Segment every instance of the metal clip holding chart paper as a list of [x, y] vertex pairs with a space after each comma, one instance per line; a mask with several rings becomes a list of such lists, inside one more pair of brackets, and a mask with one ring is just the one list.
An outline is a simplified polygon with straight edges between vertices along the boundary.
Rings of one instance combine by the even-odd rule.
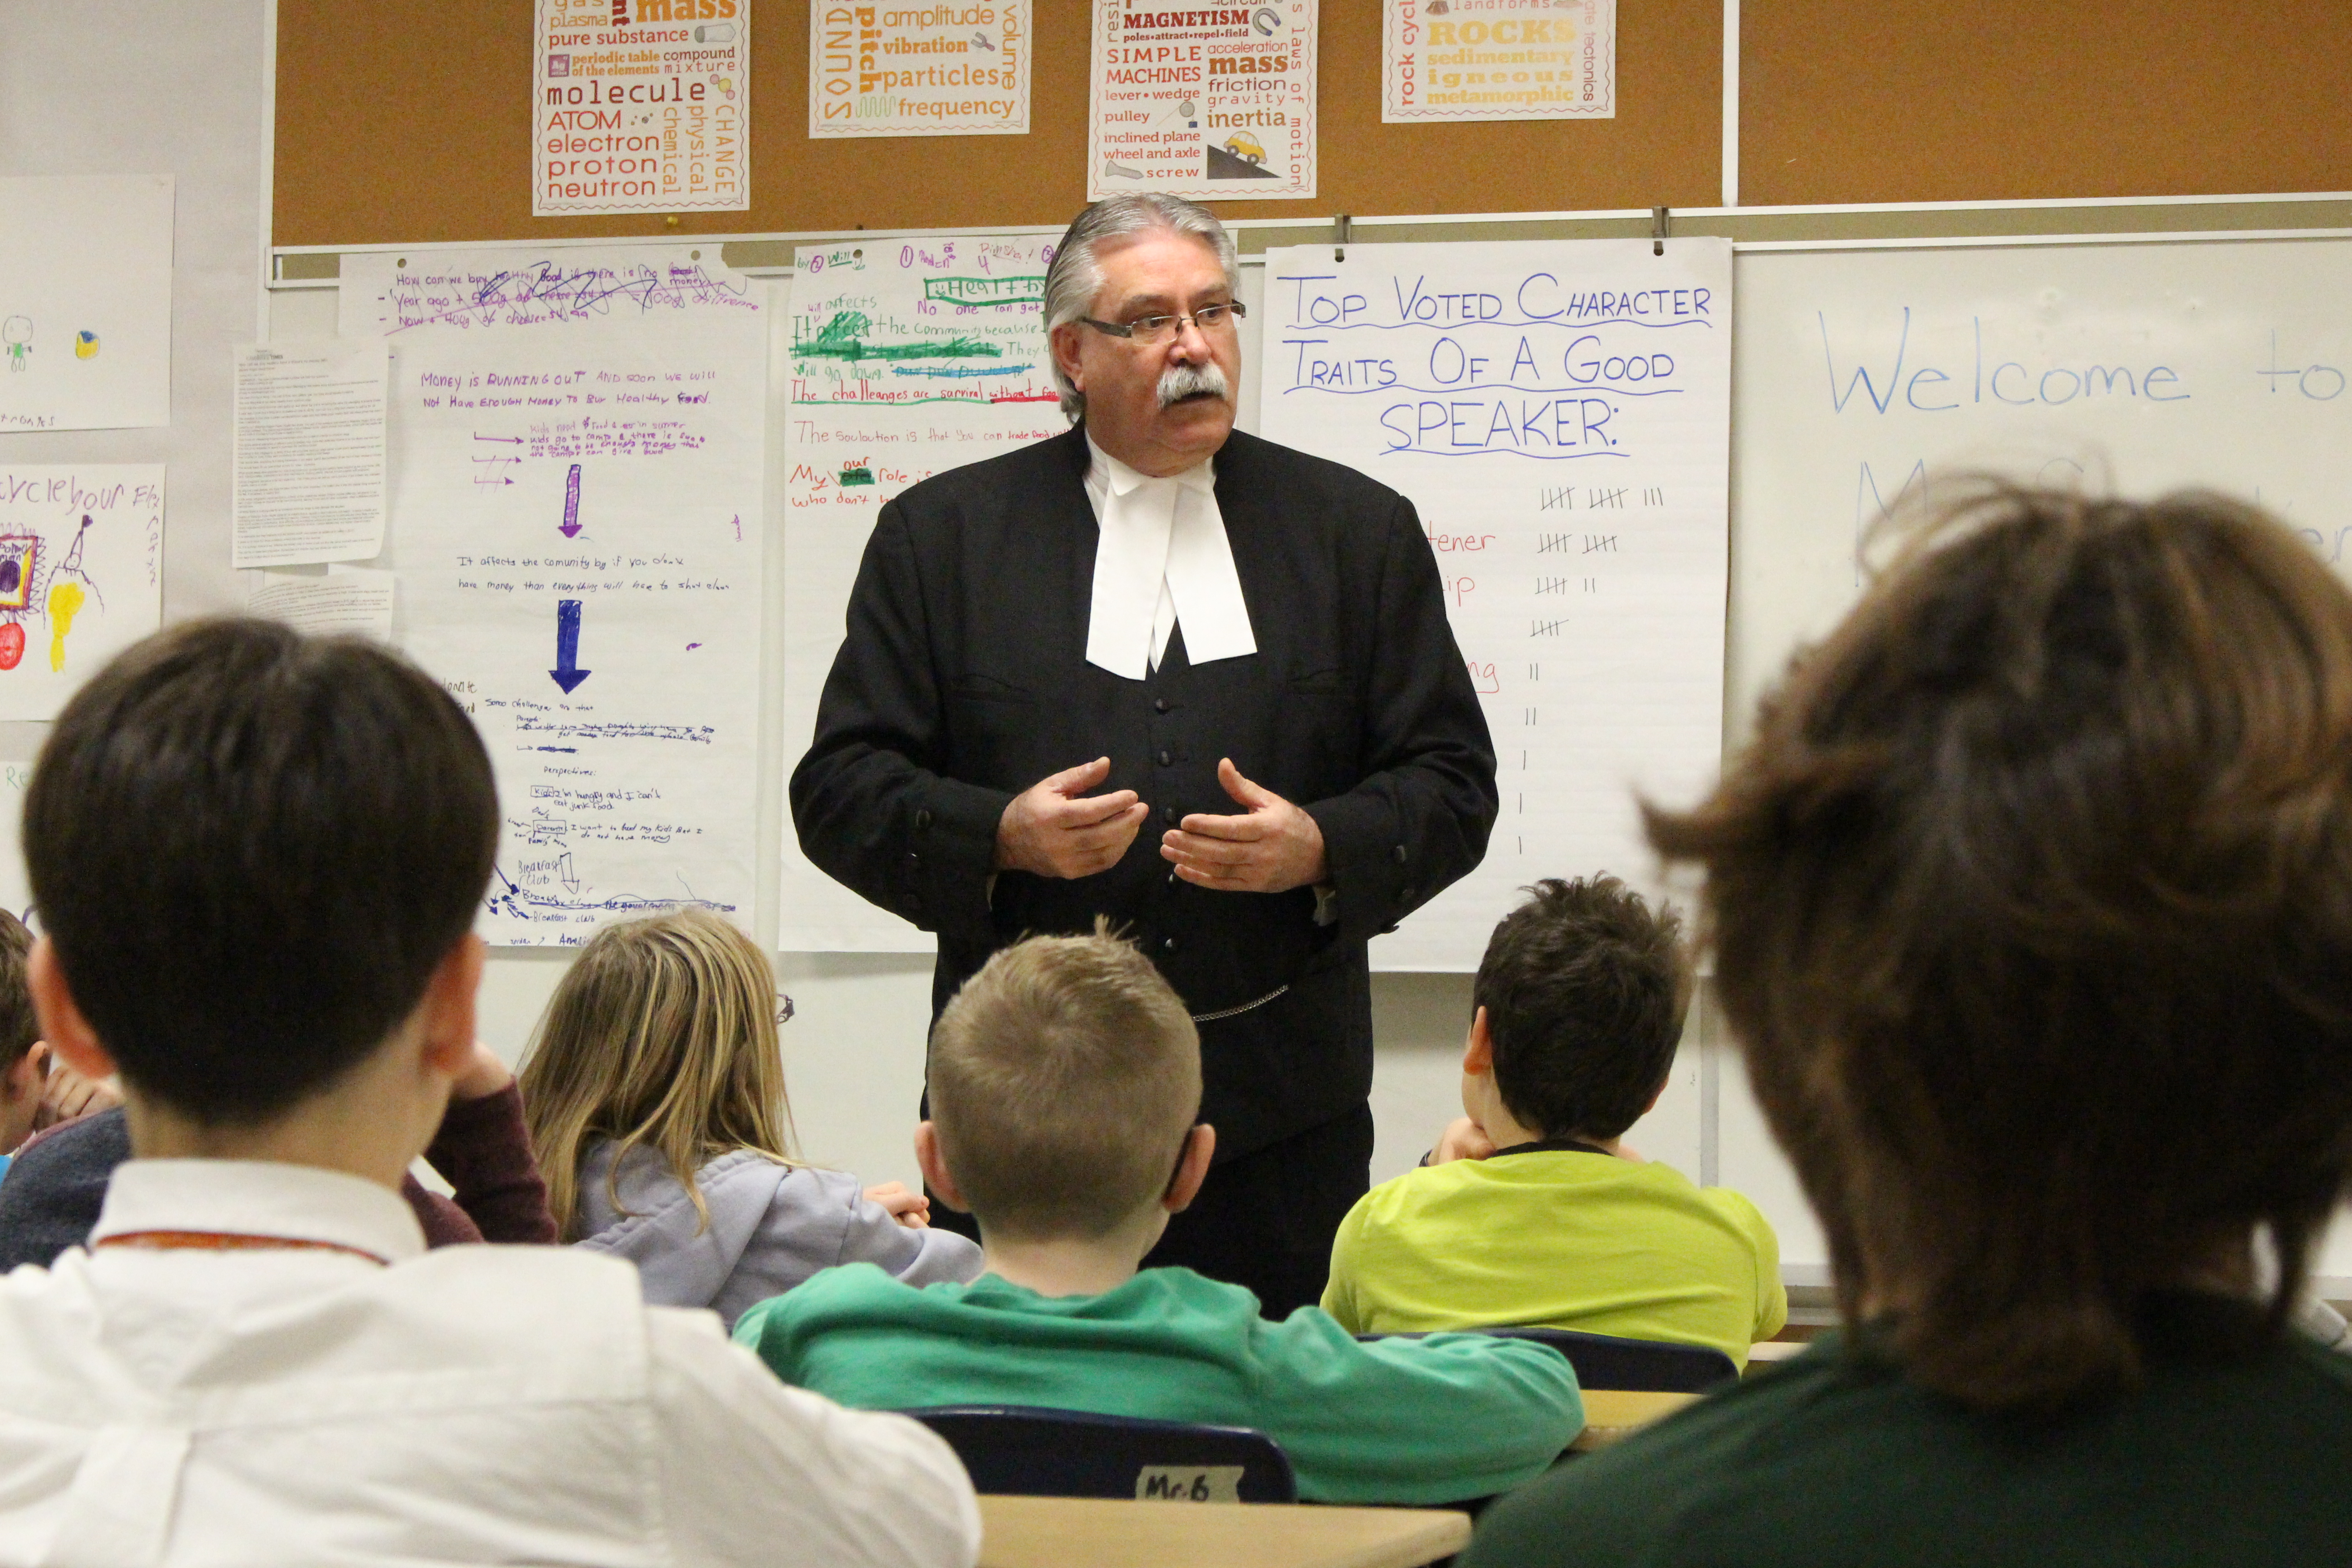
[[1346, 258], [1346, 247], [1351, 238], [1352, 222], [1350, 215], [1341, 214], [1335, 219], [1335, 262], [1344, 262]]
[[1664, 242], [1667, 239], [1670, 216], [1669, 207], [1663, 205], [1658, 205], [1652, 208], [1653, 225], [1654, 256], [1664, 256]]

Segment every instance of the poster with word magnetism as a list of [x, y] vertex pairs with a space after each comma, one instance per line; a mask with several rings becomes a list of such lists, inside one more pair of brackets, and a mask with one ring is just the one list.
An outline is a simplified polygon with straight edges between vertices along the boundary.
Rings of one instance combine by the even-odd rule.
[[[877, 512], [905, 489], [933, 475], [1064, 433], [1040, 307], [1055, 240], [1033, 235], [867, 241], [800, 249], [788, 309], [783, 420], [786, 437], [786, 766], [794, 763], [813, 733], [821, 689], [844, 636], [844, 612]], [[785, 822], [779, 946], [790, 951], [931, 952], [932, 937], [844, 888], [807, 861]]]
[[1382, 120], [1386, 122], [1614, 118], [1615, 0], [1383, 0]]
[[1375, 965], [1393, 969], [1475, 970], [1494, 924], [1537, 879], [1610, 873], [1654, 891], [1657, 866], [1639, 829], [1639, 796], [1685, 804], [1713, 781], [1720, 762], [1727, 571], [1732, 259], [1727, 240], [1669, 241], [1658, 256], [1648, 240], [1348, 247], [1343, 263], [1328, 244], [1267, 252], [1261, 405], [1265, 437], [1355, 467], [1413, 501], [1436, 559], [1455, 637], [1485, 709], [1497, 755], [1501, 811], [1483, 865], [1373, 946]]
[[478, 251], [353, 256], [341, 280], [342, 333], [383, 335], [392, 353], [388, 545], [377, 565], [397, 574], [393, 636], [469, 712], [493, 759], [502, 816], [501, 844], [478, 931], [498, 945], [577, 945], [610, 921], [691, 904], [750, 924], [755, 887], [767, 286], [725, 268], [713, 244], [541, 252]]
[[1317, 0], [1261, 0], [1257, 4], [1195, 9], [1161, 9], [1124, 0], [1094, 0], [1087, 177], [1089, 201], [1124, 193], [1160, 192], [1202, 200], [1312, 197], [1317, 183]]
[[1030, 0], [940, 0], [940, 4], [889, 5], [815, 0], [810, 10], [809, 135], [818, 138], [1025, 133], [1028, 130], [1033, 26]]
[[749, 206], [750, 0], [537, 0], [532, 97], [532, 215], [746, 210]]

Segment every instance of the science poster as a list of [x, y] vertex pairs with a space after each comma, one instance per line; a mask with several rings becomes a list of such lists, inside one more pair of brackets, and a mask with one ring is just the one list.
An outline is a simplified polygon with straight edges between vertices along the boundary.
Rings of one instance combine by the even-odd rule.
[[1387, 122], [1613, 118], [1615, 0], [1383, 0], [1382, 121]]
[[1031, 0], [946, 0], [928, 5], [838, 4], [816, 0], [811, 5], [809, 135], [821, 138], [1025, 133], [1029, 128]]
[[748, 157], [750, 0], [538, 0], [533, 81], [533, 216], [743, 210], [750, 206]]
[[1260, 4], [1201, 9], [1156, 9], [1121, 0], [1094, 0], [1087, 180], [1089, 200], [1129, 192], [1155, 191], [1204, 200], [1312, 197], [1317, 192], [1317, 0], [1265, 0]]

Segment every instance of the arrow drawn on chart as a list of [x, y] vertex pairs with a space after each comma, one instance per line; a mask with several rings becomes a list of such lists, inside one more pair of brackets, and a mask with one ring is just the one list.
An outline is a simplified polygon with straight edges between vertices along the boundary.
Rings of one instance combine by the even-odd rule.
[[566, 851], [559, 859], [558, 879], [571, 894], [577, 895], [581, 884], [573, 868], [572, 854]]
[[524, 437], [488, 437], [476, 433], [473, 437], [476, 441], [493, 442], [520, 445], [524, 444]]
[[582, 527], [578, 518], [581, 484], [581, 465], [571, 464], [567, 481], [563, 520], [560, 526], [560, 531], [568, 538], [575, 538]]
[[571, 694], [593, 672], [578, 668], [577, 662], [582, 617], [582, 601], [563, 598], [558, 602], [556, 642], [556, 668], [549, 673], [565, 694]]

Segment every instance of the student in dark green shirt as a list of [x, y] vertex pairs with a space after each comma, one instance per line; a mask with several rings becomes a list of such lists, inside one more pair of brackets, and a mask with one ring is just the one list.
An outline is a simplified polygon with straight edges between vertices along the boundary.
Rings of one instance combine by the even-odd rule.
[[1545, 1346], [1464, 1333], [1361, 1344], [1318, 1307], [1269, 1322], [1251, 1292], [1178, 1267], [1137, 1270], [1167, 1223], [1196, 1193], [1213, 1151], [1213, 1130], [1195, 1123], [1201, 1091], [1198, 1037], [1177, 995], [1133, 947], [1101, 934], [1031, 940], [999, 952], [961, 991], [934, 1028], [928, 1081], [933, 1119], [919, 1129], [918, 1152], [929, 1189], [978, 1219], [988, 1272], [971, 1285], [908, 1286], [863, 1263], [831, 1269], [743, 1314], [734, 1333], [785, 1380], [855, 1407], [891, 1409], [972, 1403], [1013, 1404], [1259, 1428], [1286, 1450], [1304, 1498], [1341, 1502], [1447, 1502], [1490, 1495], [1539, 1475], [1582, 1427], [1581, 1401], [1569, 1363]]
[[1490, 1510], [1465, 1561], [1472, 1568], [2079, 1564], [2305, 1564], [2352, 1561], [2352, 1365], [2287, 1328], [2313, 1248], [2352, 1174], [2352, 595], [2282, 525], [2210, 495], [2139, 504], [1986, 486], [1957, 500], [1765, 707], [1751, 746], [1698, 810], [1649, 816], [1654, 843], [1706, 871], [1720, 994], [1764, 1110], [1822, 1218], [1850, 1332], [1592, 1458], [1572, 1461]]

